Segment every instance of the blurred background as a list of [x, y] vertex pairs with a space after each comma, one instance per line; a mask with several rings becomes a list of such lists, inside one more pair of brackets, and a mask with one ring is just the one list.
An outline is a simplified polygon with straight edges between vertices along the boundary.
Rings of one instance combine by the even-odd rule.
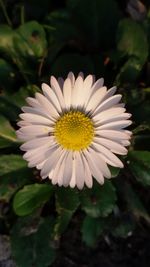
[[[42, 0], [42, 2], [34, 0], [0, 0], [0, 267], [104, 267], [150, 267], [150, 134], [150, 0], [127, 0]], [[104, 186], [100, 186], [95, 183], [91, 190], [86, 188], [81, 192], [75, 190], [55, 187], [47, 180], [42, 182], [38, 171], [34, 169], [28, 169], [19, 149], [20, 144], [16, 137], [15, 132], [19, 114], [27, 96], [34, 96], [35, 92], [40, 91], [41, 82], [49, 83], [50, 75], [65, 78], [69, 71], [73, 71], [76, 76], [82, 70], [85, 75], [94, 74], [97, 78], [104, 77], [106, 86], [111, 87], [117, 84], [118, 90], [122, 95], [128, 111], [132, 113], [133, 124], [130, 129], [133, 133], [132, 143], [129, 150], [128, 156], [123, 158], [126, 167], [122, 170], [111, 168], [113, 179], [105, 182]]]

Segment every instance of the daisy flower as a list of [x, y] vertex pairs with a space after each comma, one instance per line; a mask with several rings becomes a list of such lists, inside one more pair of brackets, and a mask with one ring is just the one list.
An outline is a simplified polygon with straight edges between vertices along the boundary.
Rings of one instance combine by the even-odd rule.
[[103, 78], [94, 82], [94, 76], [88, 75], [84, 80], [83, 73], [79, 73], [78, 77], [75, 79], [74, 75], [71, 71], [64, 81], [61, 77], [57, 80], [52, 76], [50, 80], [50, 86], [44, 83], [42, 85], [42, 89], [43, 93], [36, 93], [34, 98], [28, 97], [26, 100], [28, 105], [21, 108], [23, 112], [20, 116], [21, 120], [18, 124], [20, 128], [17, 132], [18, 139], [26, 142], [21, 146], [21, 150], [25, 151], [24, 158], [28, 163], [28, 167], [35, 167], [40, 170], [41, 177], [43, 179], [48, 177], [54, 185], [75, 187], [76, 185], [80, 190], [85, 185], [91, 189], [94, 177], [101, 186], [104, 182], [104, 178], [111, 178], [111, 174], [108, 165], [116, 167], [123, 168], [123, 162], [114, 154], [122, 155], [126, 155], [127, 151], [126, 146], [130, 145], [131, 132], [123, 129], [131, 124], [130, 118], [131, 114], [127, 113], [123, 103], [119, 103], [122, 96], [119, 94], [114, 95], [117, 87], [113, 87], [108, 90], [103, 84], [104, 82]]

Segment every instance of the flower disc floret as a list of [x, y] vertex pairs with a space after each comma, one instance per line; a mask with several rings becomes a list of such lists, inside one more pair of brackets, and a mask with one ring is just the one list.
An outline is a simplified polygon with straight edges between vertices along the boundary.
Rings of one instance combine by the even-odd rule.
[[55, 125], [54, 135], [56, 139], [56, 140], [62, 147], [70, 150], [77, 151], [87, 148], [92, 142], [94, 135], [94, 126], [92, 120], [86, 115], [82, 112], [78, 111], [69, 111], [61, 116], [57, 121]]

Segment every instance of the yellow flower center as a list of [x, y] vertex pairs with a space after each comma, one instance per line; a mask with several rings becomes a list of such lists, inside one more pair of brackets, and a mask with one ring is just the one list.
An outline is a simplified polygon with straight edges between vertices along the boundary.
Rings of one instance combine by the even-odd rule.
[[86, 115], [82, 112], [78, 111], [69, 111], [61, 116], [57, 121], [55, 125], [54, 131], [54, 135], [58, 143], [64, 147], [65, 148], [71, 150], [75, 150], [79, 151], [79, 150], [87, 148], [91, 143], [93, 139], [94, 135], [94, 126], [92, 120]]

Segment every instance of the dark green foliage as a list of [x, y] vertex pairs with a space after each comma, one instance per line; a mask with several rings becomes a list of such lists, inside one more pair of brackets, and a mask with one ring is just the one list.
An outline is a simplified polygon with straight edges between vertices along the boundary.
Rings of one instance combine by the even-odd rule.
[[97, 184], [91, 189], [84, 190], [82, 194], [81, 195], [81, 201], [83, 210], [87, 213], [86, 214], [92, 217], [96, 218], [102, 216], [100, 217], [105, 217], [109, 215], [113, 210], [114, 206], [115, 208], [116, 196], [115, 189], [111, 183], [110, 181], [105, 181], [105, 184], [101, 187], [98, 185]]
[[39, 266], [47, 267], [54, 261], [55, 257], [55, 252], [52, 246], [52, 233], [54, 225], [54, 220], [50, 218], [42, 219], [34, 219], [27, 217], [29, 218], [18, 219], [18, 220], [14, 225], [12, 229], [11, 241], [12, 243], [12, 253], [16, 260], [17, 266], [22, 267], [30, 267], [34, 266], [41, 267]]
[[4, 148], [12, 145], [16, 143], [17, 141], [14, 129], [11, 126], [9, 122], [5, 117], [1, 116], [0, 117], [0, 148]]
[[150, 185], [150, 152], [146, 151], [131, 151], [129, 154], [129, 166], [134, 175], [137, 180], [138, 181], [142, 184], [146, 186]]
[[[139, 231], [149, 229], [150, 219], [149, 211], [150, 161], [150, 70], [149, 62], [150, 56], [150, 6], [147, 0], [147, 12], [143, 20], [136, 21], [126, 12], [125, 1], [109, 0], [68, 0], [64, 1], [44, 0], [40, 2], [35, 0], [27, 1], [16, 1], [0, 1], [0, 150], [0, 236], [4, 231], [11, 237], [12, 254], [18, 267], [49, 267], [54, 261], [56, 257], [56, 248], [61, 247], [62, 238], [68, 230], [73, 229], [74, 235], [80, 235], [83, 243], [90, 247], [96, 247], [101, 239], [118, 238], [127, 238], [134, 233], [135, 229]], [[81, 70], [85, 75], [94, 74], [97, 78], [104, 77], [106, 86], [110, 87], [114, 85], [118, 85], [118, 92], [123, 95], [123, 100], [127, 106], [127, 111], [132, 113], [133, 124], [130, 129], [134, 131], [128, 155], [122, 159], [125, 165], [125, 169], [110, 168], [113, 179], [107, 180], [102, 187], [95, 182], [92, 189], [85, 188], [81, 191], [76, 189], [60, 188], [51, 184], [49, 180], [41, 181], [39, 170], [28, 168], [22, 157], [22, 153], [19, 149], [20, 143], [17, 139], [15, 132], [22, 106], [26, 105], [25, 98], [41, 91], [41, 82], [49, 82], [50, 75], [65, 78], [69, 71], [73, 71], [77, 75]], [[1, 2], [4, 2], [4, 8], [1, 8]], [[1, 207], [7, 207], [6, 211]]]
[[14, 198], [13, 205], [14, 210], [16, 214], [20, 216], [24, 216], [30, 214], [36, 210], [37, 210], [37, 208], [42, 206], [46, 201], [48, 201], [53, 192], [53, 190], [51, 186], [50, 185], [42, 184], [36, 184], [36, 183], [32, 185], [27, 185], [22, 188], [24, 189], [19, 190], [16, 194]]
[[31, 179], [33, 175], [30, 169], [27, 168], [27, 164], [23, 159], [21, 155], [9, 154], [11, 155], [1, 155], [0, 158], [0, 199], [4, 199], [5, 201], [9, 201], [12, 196], [16, 191], [17, 190], [26, 183], [28, 183], [29, 179]]
[[34, 21], [30, 21], [30, 22], [24, 24], [19, 27], [14, 34], [14, 39], [13, 37], [14, 45], [15, 49], [17, 54], [18, 55], [26, 59], [29, 58], [38, 58], [36, 59], [43, 57], [44, 54], [46, 49], [47, 49], [47, 45], [45, 32], [42, 26], [38, 22]]
[[88, 246], [93, 247], [96, 243], [100, 235], [103, 234], [104, 230], [106, 229], [107, 221], [102, 218], [93, 218], [89, 216], [86, 216], [83, 222], [82, 229], [81, 228], [82, 234], [82, 238], [83, 240]]
[[120, 79], [126, 82], [134, 82], [137, 78], [141, 70], [147, 59], [148, 55], [148, 43], [146, 34], [142, 26], [140, 25], [136, 22], [130, 19], [125, 19], [120, 21], [117, 34], [117, 46], [118, 50], [123, 54], [121, 55], [127, 58], [127, 60], [121, 69], [119, 75], [118, 73], [117, 79]]
[[72, 189], [68, 189], [62, 188], [56, 190], [56, 210], [58, 214], [55, 227], [55, 235], [56, 237], [62, 234], [66, 229], [74, 213], [77, 209], [78, 208], [80, 203], [79, 198], [78, 192]]

